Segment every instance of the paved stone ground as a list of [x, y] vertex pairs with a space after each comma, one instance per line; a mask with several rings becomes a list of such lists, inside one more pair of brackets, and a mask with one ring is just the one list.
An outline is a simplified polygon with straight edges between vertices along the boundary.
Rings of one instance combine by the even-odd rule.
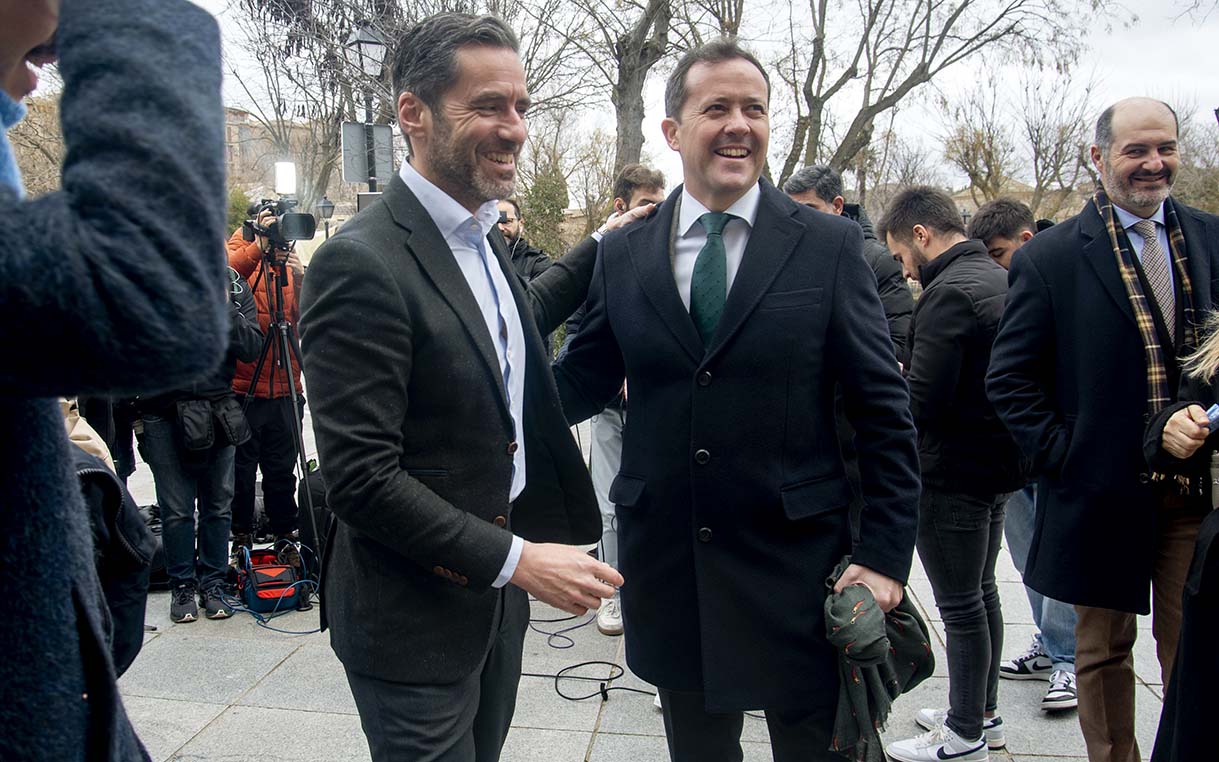
[[[327, 636], [316, 632], [318, 612], [294, 612], [273, 620], [274, 627], [307, 634], [284, 634], [259, 627], [247, 614], [228, 620], [175, 625], [168, 620], [169, 593], [150, 595], [147, 618], [158, 630], [147, 635], [144, 650], [119, 684], [129, 713], [154, 760], [329, 762], [370, 759], [342, 668], [329, 647]], [[649, 696], [625, 691], [612, 691], [608, 700], [567, 701], [556, 693], [551, 675], [570, 665], [597, 660], [625, 665], [621, 638], [602, 637], [591, 623], [571, 632], [572, 646], [562, 650], [549, 646], [544, 632], [572, 624], [536, 623], [526, 638], [522, 677], [513, 727], [502, 756], [504, 762], [666, 762], [662, 722]], [[991, 759], [1042, 762], [1086, 758], [1074, 711], [1051, 717], [1038, 709], [1045, 683], [1002, 681], [1000, 699], [1009, 746]], [[897, 701], [885, 738], [891, 740], [919, 732], [911, 716], [921, 706], [945, 706], [947, 693], [943, 627], [922, 567], [915, 567], [909, 590], [934, 628], [937, 666], [934, 676]], [[1145, 754], [1150, 754], [1163, 696], [1148, 617], [1142, 619], [1135, 653], [1138, 709], [1137, 736]], [[1019, 578], [1005, 551], [1000, 558], [999, 577], [1006, 624], [1005, 655], [1023, 651], [1034, 628]], [[748, 718], [743, 736], [746, 762], [770, 760], [765, 722]], [[130, 485], [140, 503], [151, 502], [154, 494], [146, 466], [142, 465]], [[566, 680], [561, 689], [572, 696], [595, 692], [595, 684]], [[649, 686], [628, 672], [611, 685], [648, 690]], [[562, 613], [535, 602], [532, 616], [539, 620], [561, 617]], [[608, 676], [608, 666], [595, 666], [574, 673], [591, 676]], [[311, 432], [305, 445], [313, 451]]]

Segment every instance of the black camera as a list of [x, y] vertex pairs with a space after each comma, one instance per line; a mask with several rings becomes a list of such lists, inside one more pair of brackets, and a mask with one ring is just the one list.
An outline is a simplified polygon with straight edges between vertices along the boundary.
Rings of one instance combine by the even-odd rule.
[[[316, 221], [312, 214], [291, 212], [297, 203], [294, 199], [282, 198], [278, 200], [264, 199], [250, 206], [248, 212], [250, 219], [243, 221], [243, 239], [250, 242], [260, 235], [266, 238], [272, 250], [288, 251], [295, 240], [312, 240], [316, 231]], [[264, 227], [258, 224], [258, 218], [264, 211], [269, 211], [275, 216], [274, 220]]]

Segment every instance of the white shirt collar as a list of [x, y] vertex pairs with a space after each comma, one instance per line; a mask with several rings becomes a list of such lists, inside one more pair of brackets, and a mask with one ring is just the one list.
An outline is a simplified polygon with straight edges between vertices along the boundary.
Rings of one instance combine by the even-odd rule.
[[[690, 194], [689, 190], [683, 186], [681, 201], [678, 231], [683, 238], [689, 235], [692, 229], [702, 215], [709, 212], [708, 208]], [[724, 212], [744, 220], [751, 229], [754, 225], [760, 200], [760, 183], [756, 183]]]
[[1149, 219], [1155, 222], [1161, 227], [1165, 227], [1164, 206], [1162, 201], [1155, 213], [1147, 218], [1140, 217], [1130, 212], [1115, 204], [1113, 204], [1114, 211], [1123, 229], [1128, 230], [1135, 224], [1144, 219]]
[[482, 237], [486, 237], [498, 221], [498, 200], [490, 200], [483, 203], [473, 215], [458, 202], [416, 170], [408, 161], [404, 161], [400, 173], [401, 179], [418, 199], [440, 231], [447, 238], [456, 235], [468, 224], [472, 217], [482, 230]]

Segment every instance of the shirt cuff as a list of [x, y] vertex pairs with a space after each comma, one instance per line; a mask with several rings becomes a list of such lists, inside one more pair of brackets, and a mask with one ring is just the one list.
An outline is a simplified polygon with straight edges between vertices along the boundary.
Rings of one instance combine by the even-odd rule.
[[492, 584], [493, 588], [502, 588], [507, 584], [515, 572], [521, 556], [524, 542], [522, 538], [514, 535], [509, 552], [502, 568], [498, 576]]
[[601, 242], [606, 232], [603, 225], [602, 227], [594, 231], [590, 234], [593, 239], [597, 242]]

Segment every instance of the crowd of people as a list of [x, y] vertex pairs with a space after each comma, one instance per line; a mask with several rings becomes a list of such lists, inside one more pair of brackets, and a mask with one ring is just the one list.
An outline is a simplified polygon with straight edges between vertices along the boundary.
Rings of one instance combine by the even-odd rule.
[[[1129, 97], [1100, 114], [1090, 156], [1101, 182], [1080, 213], [1054, 226], [1013, 198], [988, 202], [966, 223], [948, 194], [924, 185], [901, 189], [874, 226], [830, 166], [805, 166], [777, 189], [763, 175], [771, 126], [768, 68], [736, 41], [715, 40], [683, 54], [665, 83], [664, 141], [681, 157], [682, 183], [666, 196], [664, 175], [640, 163], [623, 167], [611, 190], [615, 212], [602, 227], [557, 258], [530, 246], [515, 189], [530, 100], [515, 33], [499, 18], [447, 13], [424, 19], [396, 41], [390, 67], [397, 119], [410, 153], [381, 196], [320, 247], [308, 268], [272, 234], [275, 210], [256, 207], [245, 230], [224, 231], [219, 39], [214, 20], [184, 0], [0, 0], [0, 121], [15, 124], [38, 65], [59, 58], [67, 158], [62, 191], [25, 200], [13, 154], [0, 139], [0, 272], [4, 468], [0, 473], [0, 593], [43, 614], [5, 619], [0, 758], [147, 760], [118, 695], [115, 677], [137, 657], [149, 539], [121, 485], [131, 460], [117, 435], [101, 446], [70, 398], [136, 400], [96, 422], [131, 419], [155, 480], [174, 622], [231, 616], [224, 585], [232, 553], [254, 546], [257, 473], [271, 538], [299, 568], [295, 471], [306, 384], [331, 522], [321, 576], [322, 623], [344, 668], [373, 760], [497, 761], [515, 709], [530, 598], [594, 619], [602, 634], [624, 636], [630, 670], [654, 686], [673, 762], [739, 761], [745, 711], [764, 710], [774, 760], [982, 761], [1006, 745], [1001, 680], [1045, 680], [1042, 711], [1076, 711], [1091, 762], [1136, 762], [1133, 650], [1139, 614], [1150, 613], [1166, 697], [1152, 760], [1207, 760], [1216, 606], [1213, 406], [1219, 398], [1219, 218], [1174, 200], [1179, 118], [1164, 102]], [[928, 630], [904, 594], [916, 550], [945, 626], [949, 681], [943, 704], [915, 712], [924, 734], [880, 744], [892, 699], [930, 673]], [[995, 566], [1004, 542], [1024, 579], [1037, 633], [1027, 649], [1007, 661]], [[586, 464], [569, 426], [592, 418], [592, 448]], [[151, 105], [175, 118], [159, 128], [138, 117]], [[275, 338], [300, 326], [300, 357]]]

